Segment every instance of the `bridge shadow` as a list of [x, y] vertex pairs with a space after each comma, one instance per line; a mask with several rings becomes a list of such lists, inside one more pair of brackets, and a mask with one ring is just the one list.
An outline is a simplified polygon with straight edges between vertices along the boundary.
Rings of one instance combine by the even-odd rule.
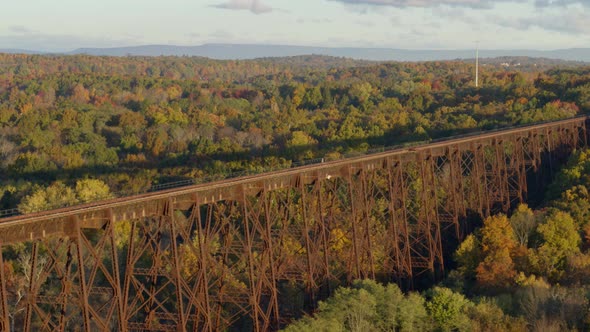
[[[111, 179], [108, 183], [113, 192], [127, 195], [141, 193], [160, 188], [170, 188], [175, 183], [203, 182], [246, 174], [261, 173], [279, 168], [285, 168], [379, 152], [391, 148], [403, 148], [413, 144], [426, 144], [436, 140], [467, 135], [478, 135], [483, 129], [466, 129], [438, 130], [420, 134], [413, 132], [413, 127], [407, 126], [391, 130], [383, 135], [364, 138], [325, 140], [314, 144], [295, 146], [287, 146], [287, 137], [278, 138], [275, 144], [232, 152], [215, 152], [207, 154], [198, 153], [196, 145], [191, 145], [185, 153], [160, 157], [152, 156], [144, 161], [125, 161], [114, 164], [87, 165], [74, 168], [65, 168], [55, 167], [46, 170], [22, 171], [12, 168], [0, 173], [0, 181], [5, 183], [23, 181], [41, 185], [48, 185], [54, 181], [71, 182], [76, 179], [91, 178]], [[0, 197], [0, 210], [14, 208], [20, 198], [17, 193], [6, 191]], [[198, 170], [205, 178], [197, 178], [185, 174], [194, 173]], [[127, 175], [118, 181], [116, 175]], [[487, 130], [495, 128], [487, 126]]]
[[[57, 180], [67, 180], [96, 175], [106, 175], [115, 173], [128, 173], [132, 174], [140, 170], [149, 169], [158, 170], [177, 167], [196, 168], [208, 171], [219, 171], [222, 175], [228, 172], [245, 170], [247, 168], [235, 169], [224, 168], [214, 169], [220, 166], [217, 162], [241, 162], [245, 165], [261, 158], [271, 158], [282, 159], [288, 165], [295, 163], [302, 163], [324, 157], [336, 151], [342, 158], [378, 152], [385, 148], [403, 148], [410, 144], [427, 144], [437, 140], [442, 140], [481, 134], [487, 131], [507, 128], [498, 123], [480, 128], [451, 129], [430, 131], [422, 134], [413, 133], [410, 126], [388, 131], [385, 135], [360, 138], [333, 140], [327, 140], [314, 144], [287, 147], [286, 138], [279, 138], [276, 143], [258, 148], [250, 148], [233, 152], [216, 152], [205, 154], [196, 152], [194, 147], [189, 147], [185, 153], [162, 157], [152, 156], [146, 161], [123, 161], [116, 164], [109, 164], [87, 165], [74, 168], [65, 168], [55, 167], [51, 169], [21, 172], [13, 168], [8, 169], [0, 174], [0, 181], [5, 181], [17, 179], [25, 179], [31, 181], [51, 182]], [[160, 179], [176, 180], [186, 178], [181, 176], [169, 176], [159, 173]]]
[[[87, 165], [74, 168], [65, 168], [55, 167], [51, 169], [32, 171], [21, 171], [11, 168], [0, 174], [0, 183], [27, 182], [44, 186], [56, 181], [70, 183], [74, 180], [86, 178], [100, 178], [105, 180], [117, 197], [177, 187], [195, 183], [201, 183], [249, 174], [254, 174], [308, 164], [357, 156], [398, 148], [405, 148], [417, 144], [425, 144], [447, 139], [477, 135], [486, 132], [512, 128], [507, 124], [512, 120], [499, 118], [478, 128], [439, 129], [416, 134], [414, 124], [390, 130], [380, 136], [346, 139], [325, 139], [315, 144], [295, 146], [288, 146], [286, 136], [280, 137], [272, 144], [257, 148], [251, 148], [230, 152], [219, 151], [206, 154], [197, 152], [199, 142], [190, 145], [184, 153], [160, 157], [152, 156], [143, 161], [125, 161], [114, 164]], [[6, 190], [0, 194], [0, 210], [14, 209], [23, 195]], [[474, 94], [474, 91], [464, 91], [465, 94]]]

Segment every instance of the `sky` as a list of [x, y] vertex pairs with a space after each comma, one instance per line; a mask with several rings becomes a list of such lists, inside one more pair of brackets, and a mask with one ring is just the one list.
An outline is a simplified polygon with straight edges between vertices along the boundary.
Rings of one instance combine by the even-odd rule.
[[0, 0], [0, 49], [11, 48], [52, 51], [66, 51], [84, 47], [114, 47], [153, 44], [188, 45], [199, 45], [207, 43], [233, 43], [344, 47], [367, 47], [417, 49], [473, 49], [478, 42], [481, 49], [532, 49], [547, 50], [565, 48], [590, 47], [590, 0], [92, 0]]

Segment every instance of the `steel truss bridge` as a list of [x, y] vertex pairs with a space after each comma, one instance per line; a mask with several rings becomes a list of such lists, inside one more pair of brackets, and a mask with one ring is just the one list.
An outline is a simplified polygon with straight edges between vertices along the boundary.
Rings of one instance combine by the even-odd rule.
[[308, 308], [335, 287], [359, 278], [369, 278], [408, 284], [421, 277], [439, 278], [443, 274], [446, 243], [462, 239], [463, 222], [470, 213], [484, 217], [498, 211], [507, 211], [516, 203], [526, 201], [529, 185], [539, 186], [576, 149], [587, 145], [587, 126], [590, 116], [487, 133], [403, 149], [244, 177], [8, 218], [0, 220], [0, 330], [49, 331], [213, 331], [228, 329], [277, 330], [304, 307]]

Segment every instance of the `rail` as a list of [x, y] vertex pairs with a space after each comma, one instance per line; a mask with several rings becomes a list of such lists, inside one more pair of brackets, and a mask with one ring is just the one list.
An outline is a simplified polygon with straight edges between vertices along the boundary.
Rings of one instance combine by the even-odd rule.
[[[238, 172], [231, 172], [224, 175], [212, 175], [200, 178], [196, 178], [153, 185], [147, 190], [140, 192], [135, 192], [125, 191], [113, 193], [107, 199], [119, 199], [144, 194], [168, 190], [185, 188], [186, 187], [237, 178], [256, 175], [260, 175], [272, 172], [290, 169], [319, 164], [326, 162], [326, 157], [293, 162], [280, 166], [267, 168], [261, 171], [250, 170], [246, 170]], [[565, 119], [517, 125], [508, 127], [474, 131], [469, 133], [419, 141], [410, 142], [384, 147], [373, 148], [365, 151], [352, 152], [342, 155], [337, 160], [331, 159], [328, 161], [342, 161], [348, 159], [373, 155], [381, 153], [418, 147], [444, 142], [476, 137], [518, 129], [530, 128], [535, 127], [580, 119], [590, 120], [590, 115], [585, 114]], [[97, 203], [106, 199], [99, 199], [78, 204], [61, 204], [50, 206], [43, 210], [37, 212], [42, 212], [84, 204]], [[10, 209], [0, 210], [0, 219], [23, 215], [18, 208], [12, 208]]]

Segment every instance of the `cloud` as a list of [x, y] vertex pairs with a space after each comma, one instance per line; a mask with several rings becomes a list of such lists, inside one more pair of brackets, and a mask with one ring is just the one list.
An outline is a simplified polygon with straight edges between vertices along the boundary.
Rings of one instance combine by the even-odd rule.
[[[503, 1], [522, 2], [526, 0], [330, 0], [352, 5], [388, 6], [401, 8], [410, 7], [434, 7], [442, 5], [462, 7], [481, 8], [492, 8], [495, 3]], [[564, 1], [575, 1], [573, 0], [561, 0]], [[552, 1], [550, 0], [539, 0], [542, 1]]]
[[369, 28], [374, 27], [377, 25], [375, 21], [367, 20], [358, 20], [354, 21], [354, 23], [360, 26], [366, 27]]
[[334, 20], [326, 18], [299, 18], [295, 21], [299, 24], [329, 24], [334, 22]]
[[488, 9], [493, 8], [496, 4], [501, 2], [522, 3], [530, 3], [539, 8], [552, 7], [566, 7], [570, 5], [580, 4], [584, 6], [590, 7], [590, 0], [328, 0], [339, 2], [350, 5], [381, 6], [387, 6], [400, 8], [413, 7], [436, 7], [442, 5], [456, 7], [464, 7], [480, 9]]
[[18, 25], [16, 26], [11, 26], [7, 29], [11, 32], [17, 34], [29, 34], [34, 33], [36, 32], [24, 26]]
[[235, 10], [248, 10], [255, 14], [260, 14], [272, 12], [273, 8], [263, 3], [259, 0], [228, 0], [230, 1], [217, 5], [213, 5], [213, 7], [217, 8]]
[[491, 21], [502, 26], [513, 28], [519, 30], [527, 30], [536, 27], [549, 31], [570, 34], [585, 34], [590, 32], [590, 27], [587, 23], [589, 17], [583, 13], [576, 11], [569, 11], [563, 14], [541, 15], [537, 15], [519, 18], [511, 17], [500, 17], [496, 16], [491, 18]]
[[534, 4], [538, 7], [543, 7], [560, 6], [564, 7], [570, 5], [576, 4], [580, 4], [586, 6], [590, 6], [590, 0], [536, 0]]
[[218, 29], [209, 34], [210, 37], [220, 39], [230, 39], [234, 37], [232, 33], [225, 30], [222, 30]]

